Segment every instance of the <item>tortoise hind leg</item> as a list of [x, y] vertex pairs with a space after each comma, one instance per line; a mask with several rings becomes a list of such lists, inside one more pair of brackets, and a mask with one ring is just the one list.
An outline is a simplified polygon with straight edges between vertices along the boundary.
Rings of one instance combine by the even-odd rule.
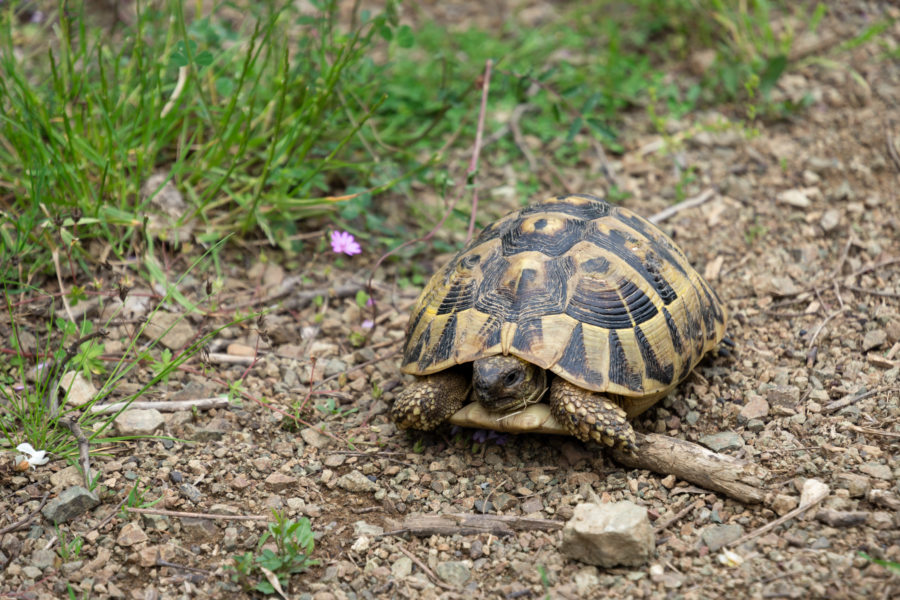
[[429, 431], [434, 429], [447, 420], [464, 405], [471, 387], [471, 377], [458, 370], [449, 370], [426, 376], [420, 377], [401, 392], [395, 400], [390, 413], [392, 420], [402, 429], [410, 428]]
[[636, 448], [635, 434], [623, 408], [601, 394], [579, 387], [557, 376], [551, 385], [549, 402], [552, 413], [556, 420], [575, 437], [583, 441], [595, 441], [608, 446], [615, 446], [629, 452]]

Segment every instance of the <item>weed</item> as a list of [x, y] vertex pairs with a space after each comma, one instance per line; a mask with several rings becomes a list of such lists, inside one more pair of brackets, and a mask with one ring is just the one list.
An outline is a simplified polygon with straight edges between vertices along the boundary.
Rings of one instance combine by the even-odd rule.
[[72, 539], [68, 539], [65, 531], [60, 529], [58, 525], [56, 527], [56, 534], [59, 541], [59, 546], [57, 553], [64, 562], [70, 562], [78, 559], [83, 545], [83, 539], [76, 535]]
[[900, 563], [893, 561], [889, 561], [881, 559], [874, 558], [864, 552], [860, 551], [858, 555], [867, 560], [873, 563], [881, 566], [896, 574], [900, 575]]
[[[291, 575], [304, 572], [310, 567], [318, 564], [317, 560], [310, 558], [314, 550], [314, 538], [310, 521], [304, 517], [297, 520], [287, 520], [278, 511], [273, 511], [275, 522], [268, 524], [268, 528], [259, 541], [256, 553], [248, 552], [233, 557], [235, 563], [231, 568], [234, 572], [232, 580], [241, 584], [246, 591], [253, 590], [265, 594], [272, 594], [277, 591], [268, 579], [259, 579], [259, 574], [267, 571], [274, 574], [282, 588], [287, 588]], [[271, 540], [275, 544], [275, 550], [263, 547]]]
[[326, 397], [323, 404], [316, 405], [316, 409], [326, 414], [338, 417], [343, 417], [358, 411], [358, 407], [348, 408], [344, 408], [338, 405], [334, 397]]

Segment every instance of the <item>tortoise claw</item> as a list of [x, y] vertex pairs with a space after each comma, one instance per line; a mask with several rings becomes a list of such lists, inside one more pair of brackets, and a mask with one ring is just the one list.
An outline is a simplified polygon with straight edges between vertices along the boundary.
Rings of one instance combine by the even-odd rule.
[[625, 410], [601, 394], [587, 391], [558, 377], [552, 385], [550, 395], [550, 405], [553, 416], [570, 434], [583, 441], [593, 441], [631, 453], [636, 447], [636, 436], [628, 419]]
[[469, 378], [462, 373], [451, 370], [420, 378], [406, 387], [395, 400], [390, 413], [392, 419], [400, 429], [412, 428], [427, 431], [433, 430], [446, 421], [463, 406], [469, 392]]

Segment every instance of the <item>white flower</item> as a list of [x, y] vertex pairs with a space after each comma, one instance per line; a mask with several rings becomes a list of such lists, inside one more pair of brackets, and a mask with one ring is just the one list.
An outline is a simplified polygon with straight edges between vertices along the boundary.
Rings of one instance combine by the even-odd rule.
[[34, 467], [45, 464], [49, 461], [49, 457], [46, 456], [47, 452], [42, 450], [40, 451], [35, 450], [29, 443], [22, 443], [16, 447], [16, 450], [28, 456], [24, 457], [30, 466]]

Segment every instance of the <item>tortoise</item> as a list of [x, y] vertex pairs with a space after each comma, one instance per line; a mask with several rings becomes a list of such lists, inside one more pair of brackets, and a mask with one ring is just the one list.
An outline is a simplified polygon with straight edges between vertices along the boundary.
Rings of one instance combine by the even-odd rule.
[[[725, 335], [726, 311], [719, 298], [671, 239], [653, 224], [631, 211], [585, 193], [549, 198], [513, 212], [492, 223], [432, 277], [418, 298], [410, 316], [400, 369], [418, 377], [397, 396], [390, 413], [398, 427], [431, 430], [454, 418], [470, 397], [480, 405], [475, 422], [483, 423], [485, 410], [495, 421], [493, 429], [518, 432], [541, 428], [549, 419], [549, 431], [562, 430], [585, 442], [591, 440], [632, 452], [636, 438], [628, 419], [634, 418], [670, 392]], [[531, 408], [547, 395], [549, 408], [540, 413]], [[470, 423], [462, 410], [456, 422]]]

